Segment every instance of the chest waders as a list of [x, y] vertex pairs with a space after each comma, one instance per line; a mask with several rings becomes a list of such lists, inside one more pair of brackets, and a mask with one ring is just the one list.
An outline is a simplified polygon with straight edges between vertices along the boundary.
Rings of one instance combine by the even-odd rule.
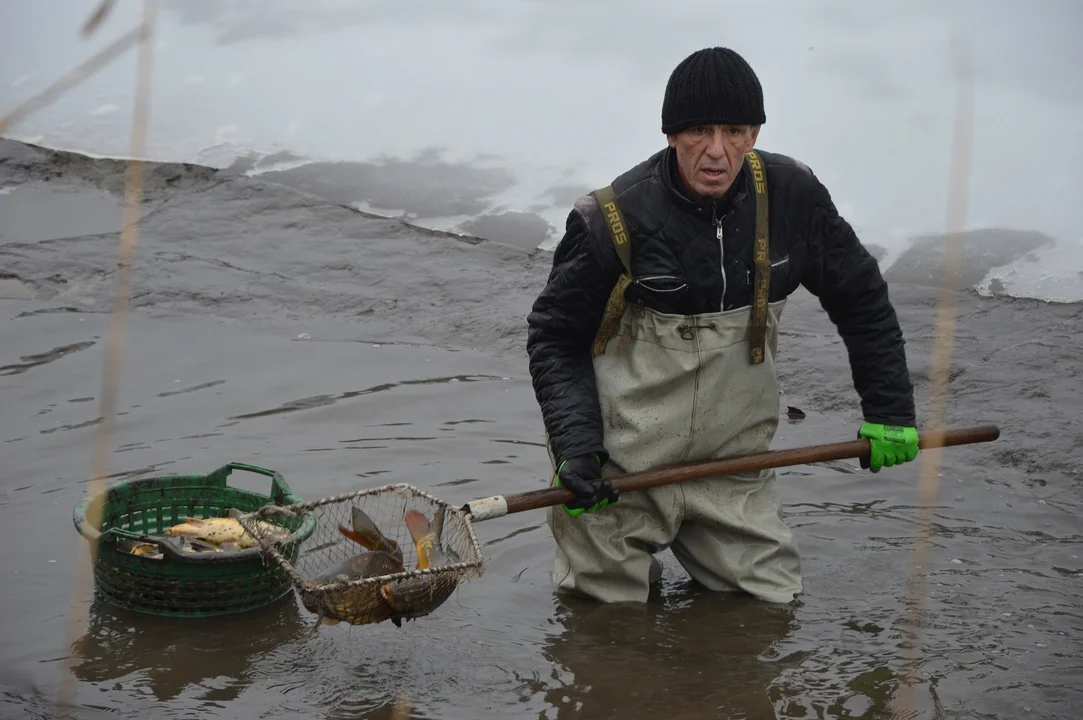
[[[625, 270], [613, 290], [593, 346], [593, 361], [609, 460], [602, 472], [606, 475], [647, 470], [652, 467], [768, 450], [778, 425], [780, 404], [775, 368], [779, 320], [786, 300], [768, 304], [770, 263], [766, 173], [761, 159], [754, 151], [745, 157], [753, 169], [756, 209], [753, 303], [743, 308], [690, 316], [660, 313], [636, 303], [625, 303], [624, 292], [632, 281], [630, 237], [611, 187], [595, 193], [617, 252]], [[646, 601], [650, 583], [660, 579], [662, 565], [653, 554], [669, 547], [692, 578], [713, 591], [745, 591], [770, 602], [790, 602], [802, 589], [799, 550], [783, 518], [774, 469], [743, 475], [702, 479], [622, 494], [619, 503], [572, 518], [559, 506], [546, 512], [557, 547], [552, 576], [556, 590], [586, 595], [605, 602]]]

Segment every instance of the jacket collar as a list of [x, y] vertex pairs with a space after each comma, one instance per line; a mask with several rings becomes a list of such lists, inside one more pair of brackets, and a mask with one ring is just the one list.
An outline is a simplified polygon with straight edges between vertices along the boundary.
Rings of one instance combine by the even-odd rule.
[[708, 218], [724, 216], [741, 205], [748, 196], [750, 168], [746, 159], [743, 160], [741, 170], [731, 187], [721, 199], [697, 199], [690, 196], [679, 175], [675, 150], [667, 146], [662, 152], [658, 168], [658, 172], [661, 183], [671, 201], [683, 210], [694, 215]]

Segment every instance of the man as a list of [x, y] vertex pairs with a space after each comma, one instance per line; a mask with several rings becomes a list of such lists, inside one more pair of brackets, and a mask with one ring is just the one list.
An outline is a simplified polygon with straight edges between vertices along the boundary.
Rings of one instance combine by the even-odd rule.
[[692, 53], [675, 68], [665, 90], [661, 124], [669, 145], [615, 179], [610, 187], [580, 198], [568, 216], [566, 232], [554, 254], [552, 270], [527, 319], [529, 367], [544, 423], [555, 482], [575, 492], [577, 501], [547, 514], [557, 547], [552, 577], [556, 588], [608, 602], [646, 601], [650, 584], [660, 578], [661, 564], [653, 555], [669, 546], [690, 576], [710, 590], [742, 590], [769, 602], [789, 603], [802, 589], [799, 549], [782, 516], [774, 471], [696, 480], [620, 495], [602, 477], [667, 465], [768, 450], [778, 425], [780, 402], [775, 369], [778, 323], [787, 297], [801, 284], [817, 297], [845, 343], [864, 419], [859, 435], [871, 440], [872, 452], [862, 466], [873, 471], [915, 459], [918, 450], [914, 402], [900, 327], [877, 264], [836, 210], [827, 190], [805, 165], [784, 155], [752, 150], [765, 117], [761, 85], [749, 64], [731, 49], [711, 48]]

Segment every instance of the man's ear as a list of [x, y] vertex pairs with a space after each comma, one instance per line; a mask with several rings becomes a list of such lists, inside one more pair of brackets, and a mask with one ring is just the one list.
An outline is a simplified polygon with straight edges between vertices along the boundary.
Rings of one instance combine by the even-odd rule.
[[761, 128], [761, 125], [758, 124], [751, 127], [751, 143], [749, 149], [754, 148]]
[[669, 147], [675, 148], [677, 144], [677, 139], [676, 135], [671, 134], [667, 134], [667, 139]]

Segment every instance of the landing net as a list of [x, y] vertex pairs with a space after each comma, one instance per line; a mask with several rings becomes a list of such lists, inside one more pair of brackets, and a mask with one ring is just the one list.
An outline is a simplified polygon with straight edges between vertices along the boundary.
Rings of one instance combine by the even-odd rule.
[[[288, 575], [305, 608], [319, 617], [319, 622], [334, 624], [344, 621], [354, 626], [390, 620], [396, 624], [431, 613], [448, 599], [460, 582], [480, 577], [484, 558], [473, 528], [465, 512], [409, 484], [392, 484], [311, 501], [281, 506], [269, 505], [237, 519], [259, 542], [266, 560], [277, 565]], [[282, 553], [272, 525], [279, 514], [301, 516], [311, 513], [316, 515], [315, 530], [289, 558]]]

